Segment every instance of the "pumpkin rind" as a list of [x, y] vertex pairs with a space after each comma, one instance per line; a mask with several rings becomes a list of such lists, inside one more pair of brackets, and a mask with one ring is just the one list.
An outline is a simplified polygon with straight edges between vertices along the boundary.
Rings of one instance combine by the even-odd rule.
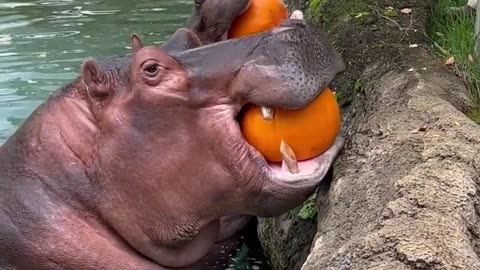
[[250, 8], [234, 20], [228, 34], [228, 38], [235, 38], [242, 37], [270, 30], [278, 25], [288, 18], [288, 11], [286, 6], [282, 0], [251, 0]]
[[245, 109], [241, 122], [241, 126], [242, 132], [246, 140], [260, 152], [269, 162], [281, 162], [280, 147], [280, 143], [282, 139], [291, 147], [299, 161], [310, 159], [321, 154], [332, 146], [340, 130], [341, 124], [341, 117], [339, 108], [334, 93], [329, 89], [325, 89], [316, 99], [305, 107], [299, 110], [289, 111], [278, 109], [274, 109], [275, 116], [273, 120], [268, 121], [263, 119], [259, 106], [250, 106]]

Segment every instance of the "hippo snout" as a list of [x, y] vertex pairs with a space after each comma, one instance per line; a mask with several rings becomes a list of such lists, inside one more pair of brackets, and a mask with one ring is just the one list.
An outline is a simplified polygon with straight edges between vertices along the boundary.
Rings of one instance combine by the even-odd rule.
[[326, 33], [300, 19], [289, 19], [274, 29], [257, 35], [220, 42], [215, 44], [178, 53], [175, 58], [189, 71], [192, 82], [200, 87], [221, 85], [223, 94], [229, 95], [233, 99], [240, 98], [245, 101], [257, 105], [275, 107], [292, 110], [304, 107], [317, 97], [329, 84], [336, 74], [344, 70], [345, 66], [326, 34]]
[[281, 108], [291, 110], [299, 109], [305, 106], [315, 99], [329, 84], [336, 74], [344, 70], [345, 66], [324, 32], [308, 25], [302, 20], [289, 20], [273, 30], [270, 37], [262, 42], [248, 58], [253, 59], [244, 64], [236, 78], [234, 87], [235, 91], [241, 92], [249, 102], [254, 104]]

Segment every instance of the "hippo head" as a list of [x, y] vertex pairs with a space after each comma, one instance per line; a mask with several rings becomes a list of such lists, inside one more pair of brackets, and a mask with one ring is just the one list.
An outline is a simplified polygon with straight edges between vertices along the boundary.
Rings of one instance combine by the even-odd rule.
[[[85, 61], [81, 73], [99, 129], [95, 164], [91, 173], [99, 182], [99, 189], [105, 190], [105, 197], [98, 207], [107, 221], [134, 247], [147, 256], [166, 266], [176, 266], [179, 261], [186, 264], [198, 259], [202, 252], [181, 260], [177, 249], [170, 258], [151, 246], [178, 245], [201, 235], [214, 235], [219, 232], [216, 223], [221, 216], [236, 215], [276, 216], [297, 206], [310, 196], [330, 168], [342, 146], [342, 139], [338, 139], [332, 147], [323, 154], [310, 160], [299, 162], [300, 174], [291, 174], [266, 161], [262, 155], [243, 138], [237, 118], [243, 107], [249, 104], [295, 109], [304, 107], [322, 92], [337, 73], [343, 69], [343, 65], [324, 33], [299, 20], [288, 20], [276, 29], [256, 36], [220, 42], [215, 44], [170, 54], [160, 48], [144, 46], [136, 36], [132, 37], [133, 54], [128, 68], [108, 70], [94, 60]], [[203, 241], [201, 245], [189, 245], [188, 250], [207, 250], [211, 242]], [[132, 236], [134, 230], [141, 230], [146, 237]]]
[[251, 0], [194, 0], [194, 5], [192, 14], [187, 22], [186, 27], [193, 30], [202, 42], [204, 44], [214, 43], [226, 39], [227, 34], [230, 27], [235, 18], [244, 13], [249, 7], [251, 3]]

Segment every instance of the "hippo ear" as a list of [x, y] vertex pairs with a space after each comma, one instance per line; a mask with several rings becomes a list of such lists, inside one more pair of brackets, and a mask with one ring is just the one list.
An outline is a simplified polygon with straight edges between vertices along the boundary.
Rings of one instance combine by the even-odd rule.
[[134, 53], [143, 48], [143, 44], [140, 38], [136, 33], [132, 33], [130, 37], [132, 50]]
[[105, 74], [103, 71], [101, 71], [94, 59], [88, 59], [82, 64], [81, 71], [81, 76], [84, 83], [87, 87], [87, 91], [89, 96], [95, 97], [97, 98], [104, 97], [109, 94], [109, 89], [107, 86], [107, 82]]

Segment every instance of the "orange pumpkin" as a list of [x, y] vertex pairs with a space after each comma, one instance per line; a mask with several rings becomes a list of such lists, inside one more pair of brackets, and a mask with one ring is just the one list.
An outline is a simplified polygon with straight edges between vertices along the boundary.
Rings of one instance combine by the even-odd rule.
[[251, 0], [250, 7], [242, 14], [234, 20], [228, 34], [228, 38], [235, 38], [242, 37], [270, 30], [278, 25], [288, 18], [288, 13], [286, 5], [284, 4], [282, 0]]
[[260, 152], [264, 156], [266, 160], [273, 162], [281, 162], [280, 145], [282, 139], [291, 147], [298, 161], [309, 159], [319, 155], [332, 146], [340, 130], [341, 117], [339, 108], [337, 104], [335, 95], [331, 90], [327, 88], [313, 101], [305, 107], [299, 110], [290, 111], [274, 108], [274, 119], [269, 121], [263, 119], [260, 107], [251, 105], [245, 111], [241, 120], [241, 126], [242, 132], [246, 140]]
[[[340, 130], [341, 120], [340, 111], [334, 94], [328, 87], [312, 102], [302, 109], [290, 111], [273, 108], [274, 114], [274, 120], [265, 120], [262, 115], [260, 107], [251, 105], [244, 110], [244, 114], [240, 121], [242, 132], [246, 140], [260, 152], [269, 162], [281, 162], [280, 145], [282, 140], [288, 144], [299, 161], [309, 159], [319, 155], [328, 149], [334, 142]], [[251, 5], [246, 12], [235, 20], [229, 32], [229, 38], [236, 38], [267, 31], [275, 27], [288, 18], [287, 8], [281, 0], [252, 0]]]

